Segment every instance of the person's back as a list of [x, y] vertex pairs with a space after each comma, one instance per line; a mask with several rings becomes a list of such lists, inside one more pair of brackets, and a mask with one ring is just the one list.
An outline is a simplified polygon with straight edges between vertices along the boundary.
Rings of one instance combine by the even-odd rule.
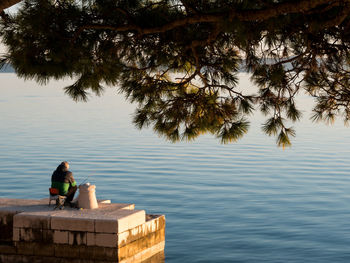
[[75, 180], [74, 180], [72, 172], [69, 171], [69, 164], [66, 162], [62, 162], [56, 169], [53, 173], [51, 179], [51, 188], [55, 188], [59, 190], [59, 194], [62, 195], [67, 196], [67, 202], [71, 202], [74, 196], [75, 192], [77, 188]]

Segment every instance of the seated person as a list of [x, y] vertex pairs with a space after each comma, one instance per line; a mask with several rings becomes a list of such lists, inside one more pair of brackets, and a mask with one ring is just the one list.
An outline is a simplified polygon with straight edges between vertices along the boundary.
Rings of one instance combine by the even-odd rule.
[[69, 171], [69, 166], [68, 162], [62, 162], [56, 169], [53, 173], [51, 179], [51, 188], [55, 188], [59, 190], [59, 195], [67, 196], [66, 201], [67, 203], [71, 203], [74, 197], [77, 187], [76, 181], [74, 180], [72, 172]]

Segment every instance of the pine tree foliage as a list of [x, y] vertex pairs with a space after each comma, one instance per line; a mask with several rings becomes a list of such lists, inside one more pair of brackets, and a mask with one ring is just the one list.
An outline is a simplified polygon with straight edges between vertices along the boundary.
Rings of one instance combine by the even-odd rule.
[[[340, 0], [301, 0], [297, 1], [283, 0], [147, 0], [33, 0], [24, 2], [16, 15], [2, 15], [0, 34], [9, 51], [1, 60], [1, 65], [11, 63], [19, 76], [45, 83], [51, 79], [72, 78], [76, 81], [64, 91], [75, 100], [87, 101], [90, 93], [101, 95], [105, 86], [118, 86], [128, 99], [139, 104], [133, 120], [138, 128], [150, 126], [160, 135], [172, 141], [192, 140], [204, 133], [212, 133], [224, 143], [238, 140], [249, 130], [249, 115], [258, 109], [268, 117], [261, 129], [268, 135], [277, 137], [277, 145], [284, 147], [291, 145], [290, 138], [296, 135], [289, 123], [300, 120], [301, 114], [295, 102], [295, 97], [302, 89], [315, 99], [313, 120], [332, 123], [337, 116], [342, 116], [346, 122], [350, 119], [350, 15], [350, 1]], [[240, 90], [237, 75], [242, 70], [249, 72], [253, 81], [260, 89], [255, 95]]]

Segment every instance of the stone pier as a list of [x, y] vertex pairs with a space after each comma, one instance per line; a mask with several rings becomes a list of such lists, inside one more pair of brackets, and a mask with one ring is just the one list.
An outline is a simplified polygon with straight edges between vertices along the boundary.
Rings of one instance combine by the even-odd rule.
[[99, 203], [99, 209], [88, 209], [80, 210], [66, 207], [62, 210], [53, 210], [53, 206], [48, 207], [48, 200], [0, 199], [0, 263], [22, 262], [39, 263], [43, 262], [54, 263], [91, 263], [114, 262], [130, 263], [145, 262], [164, 262], [165, 228], [165, 215], [147, 215], [144, 210], [134, 210], [134, 204], [104, 203]]

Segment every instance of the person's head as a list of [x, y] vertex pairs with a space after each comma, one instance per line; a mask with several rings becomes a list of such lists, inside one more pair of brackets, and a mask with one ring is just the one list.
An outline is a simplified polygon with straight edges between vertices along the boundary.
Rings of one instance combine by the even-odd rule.
[[65, 161], [64, 161], [60, 164], [68, 170], [69, 168], [69, 163]]

